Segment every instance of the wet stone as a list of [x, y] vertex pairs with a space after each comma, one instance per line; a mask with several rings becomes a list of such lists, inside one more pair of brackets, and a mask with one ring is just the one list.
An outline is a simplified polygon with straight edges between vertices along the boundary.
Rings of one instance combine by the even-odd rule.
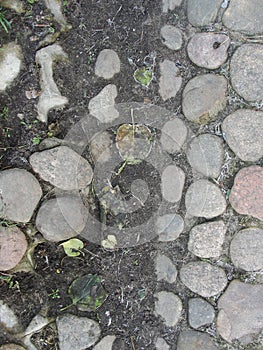
[[161, 291], [155, 295], [157, 299], [155, 303], [155, 314], [161, 316], [161, 317], [164, 321], [165, 325], [169, 327], [175, 327], [178, 322], [180, 318], [183, 309], [181, 300], [178, 296], [171, 292]]
[[166, 100], [176, 96], [177, 92], [180, 90], [182, 83], [182, 77], [180, 76], [180, 72], [178, 68], [176, 66], [174, 62], [168, 60], [164, 60], [164, 61], [160, 63], [160, 73], [161, 73], [159, 85], [159, 92], [163, 100], [166, 101]]
[[191, 61], [197, 65], [197, 66], [202, 67], [209, 69], [215, 69], [219, 68], [222, 64], [226, 62], [227, 58], [227, 51], [230, 44], [230, 40], [229, 37], [223, 34], [205, 33], [198, 33], [193, 36], [188, 44], [187, 49], [188, 55]]
[[229, 199], [232, 206], [239, 214], [250, 215], [263, 221], [263, 168], [259, 166], [254, 165], [242, 169], [238, 172], [235, 178], [233, 187], [232, 187]]
[[190, 185], [186, 193], [185, 202], [187, 213], [192, 216], [199, 217], [211, 218], [216, 217], [224, 213], [227, 205], [224, 197], [222, 193], [218, 187], [214, 184], [207, 180], [199, 180]]
[[262, 88], [263, 82], [263, 45], [257, 44], [245, 44], [238, 48], [234, 53], [231, 60], [230, 66], [230, 70], [231, 84], [238, 94], [246, 100], [251, 102], [263, 100], [263, 92]]
[[219, 313], [217, 320], [217, 329], [219, 333], [226, 341], [231, 342], [236, 339], [244, 344], [248, 344], [253, 340], [253, 336], [259, 333], [263, 327], [263, 284], [253, 285], [234, 280], [230, 284], [224, 294], [220, 298], [218, 304]]
[[263, 26], [262, 17], [263, 5], [261, 0], [239, 1], [241, 0], [231, 0], [227, 9], [224, 14], [223, 18], [223, 22], [225, 26], [231, 30], [240, 32], [245, 33], [250, 35], [261, 34], [263, 33]]
[[176, 281], [177, 275], [177, 269], [176, 267], [168, 257], [164, 255], [158, 255], [156, 259], [156, 263], [155, 268], [157, 276], [157, 280], [159, 281], [163, 280], [168, 282], [169, 283], [173, 283]]
[[156, 350], [169, 350], [170, 348], [170, 347], [163, 338], [159, 337], [158, 337], [155, 343]]
[[165, 200], [169, 202], [174, 203], [178, 202], [181, 198], [185, 180], [185, 175], [183, 171], [178, 167], [175, 165], [170, 165], [165, 168], [165, 169], [162, 174], [162, 194]]
[[263, 155], [263, 112], [245, 109], [240, 109], [231, 114], [224, 119], [222, 126], [222, 130], [226, 141], [229, 146], [233, 151], [241, 160], [246, 161], [258, 161]]
[[8, 331], [14, 332], [21, 331], [19, 322], [17, 317], [13, 311], [8, 305], [3, 302], [5, 301], [0, 300], [0, 326], [4, 326]]
[[191, 121], [203, 124], [206, 124], [211, 121], [215, 120], [219, 112], [226, 106], [226, 102], [227, 80], [222, 76], [211, 74], [207, 74], [203, 75], [200, 75], [190, 80], [187, 84], [183, 92], [183, 102], [182, 104], [183, 112], [186, 118]]
[[66, 240], [75, 236], [81, 233], [85, 226], [87, 218], [87, 209], [82, 203], [81, 199], [77, 197], [64, 196], [56, 199], [52, 199], [47, 201], [43, 203], [37, 215], [36, 222], [36, 226], [40, 233], [41, 232], [45, 239], [55, 242]]
[[215, 222], [206, 223], [195, 226], [190, 232], [189, 240], [188, 245], [188, 250], [198, 257], [203, 258], [220, 257], [222, 250], [222, 244], [223, 246], [226, 230], [225, 225], [223, 221], [213, 221]]
[[108, 123], [119, 117], [119, 113], [115, 107], [115, 99], [117, 96], [117, 89], [115, 85], [111, 84], [109, 84], [103, 88], [99, 94], [91, 99], [88, 106], [90, 114], [97, 118], [101, 123]]
[[180, 150], [186, 140], [188, 131], [187, 132], [187, 128], [181, 119], [174, 119], [169, 121], [164, 125], [162, 129], [160, 141], [163, 149], [168, 152], [170, 153], [174, 153]]
[[218, 350], [218, 348], [215, 344], [212, 337], [205, 333], [200, 332], [191, 330], [187, 330], [180, 333], [178, 340], [177, 346], [177, 350]]
[[156, 225], [156, 229], [157, 233], [159, 236], [159, 241], [165, 242], [172, 241], [178, 238], [179, 236], [182, 232], [184, 228], [184, 222], [180, 215], [176, 214], [165, 214], [167, 215], [160, 216], [157, 218]]
[[188, 161], [192, 167], [194, 169], [198, 172], [206, 176], [206, 177], [217, 178], [219, 175], [223, 164], [224, 156], [223, 141], [218, 137], [214, 135], [207, 134], [203, 134], [193, 139], [193, 141], [191, 142], [187, 151], [187, 157]]
[[107, 335], [109, 336], [105, 336], [99, 343], [94, 346], [93, 350], [111, 350], [114, 342], [116, 338], [116, 336], [112, 335]]
[[233, 238], [231, 242], [230, 249], [230, 256], [232, 261], [236, 267], [242, 269], [246, 271], [255, 271], [263, 269], [263, 230], [259, 228], [247, 228], [236, 233]]
[[22, 52], [21, 47], [13, 42], [10, 43], [2, 46], [0, 52], [0, 77], [1, 75], [0, 84], [0, 92], [5, 90], [15, 79], [18, 75], [22, 66]]
[[171, 25], [164, 25], [161, 29], [161, 35], [163, 43], [170, 49], [173, 50], [180, 50], [182, 46], [183, 42], [182, 34], [181, 30]]
[[0, 173], [0, 217], [4, 219], [9, 220], [26, 223], [30, 220], [37, 205], [42, 195], [42, 190], [36, 178], [32, 174], [25, 170], [21, 169], [13, 168], [15, 169], [5, 170]]
[[222, 291], [226, 287], [227, 283], [227, 278], [224, 270], [218, 267], [212, 265], [206, 262], [190, 262], [181, 268], [180, 273], [180, 278], [183, 284], [193, 292], [203, 297], [210, 297], [216, 295]]
[[4, 227], [0, 226], [0, 271], [6, 271], [11, 269], [15, 267], [21, 260], [25, 253], [27, 249], [27, 241], [25, 236], [23, 232], [17, 227]]
[[56, 322], [58, 331], [59, 342], [59, 346], [61, 350], [82, 350], [87, 348], [91, 346], [96, 343], [100, 335], [101, 331], [98, 323], [95, 321], [86, 317], [78, 317], [74, 315], [69, 314], [65, 314], [57, 318]]
[[65, 190], [73, 190], [86, 188], [91, 183], [93, 175], [93, 171], [87, 160], [86, 160], [70, 148], [65, 146], [60, 146], [52, 149], [32, 154], [30, 158], [30, 163], [34, 171], [44, 180], [50, 183], [56, 187]]
[[213, 22], [214, 22], [217, 16], [218, 11], [220, 8], [222, 1], [223, 0], [188, 0], [187, 3], [187, 14], [189, 22], [194, 26], [203, 26], [208, 25]]
[[202, 326], [204, 326], [212, 323], [214, 319], [215, 315], [215, 311], [212, 305], [208, 303], [208, 302], [201, 298], [193, 298], [189, 300], [188, 305], [189, 306], [188, 315], [189, 324], [191, 327], [196, 329]]
[[117, 54], [114, 50], [110, 49], [103, 49], [99, 54], [96, 61], [95, 66], [95, 73], [96, 75], [105, 79], [110, 79], [116, 74], [120, 72], [120, 60]]

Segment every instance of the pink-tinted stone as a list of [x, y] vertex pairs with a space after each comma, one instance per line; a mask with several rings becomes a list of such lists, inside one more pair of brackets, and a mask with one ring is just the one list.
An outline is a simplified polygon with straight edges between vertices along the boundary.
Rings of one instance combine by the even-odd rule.
[[240, 214], [250, 215], [263, 221], [263, 168], [259, 166], [253, 165], [254, 166], [247, 167], [240, 170], [236, 176], [231, 192], [230, 197], [230, 202], [233, 208]]

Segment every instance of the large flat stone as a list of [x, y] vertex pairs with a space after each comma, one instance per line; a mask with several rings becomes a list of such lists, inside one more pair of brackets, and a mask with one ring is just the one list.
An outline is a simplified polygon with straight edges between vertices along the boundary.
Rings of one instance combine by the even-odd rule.
[[1, 75], [0, 84], [0, 92], [5, 90], [15, 79], [18, 75], [22, 66], [22, 52], [21, 47], [14, 42], [10, 43], [2, 46], [0, 52], [0, 77]]
[[194, 26], [203, 26], [208, 25], [215, 21], [217, 14], [222, 2], [222, 0], [188, 0], [187, 3], [187, 14], [189, 22]]
[[165, 325], [169, 327], [175, 327], [178, 322], [180, 318], [182, 311], [183, 308], [181, 299], [178, 296], [171, 292], [161, 291], [163, 292], [160, 292], [155, 295], [157, 299], [155, 303], [155, 314], [161, 316], [164, 321]]
[[180, 76], [180, 72], [178, 68], [176, 66], [174, 62], [168, 60], [164, 60], [164, 61], [160, 63], [160, 72], [161, 74], [159, 84], [159, 92], [163, 100], [166, 101], [166, 100], [176, 96], [176, 95], [180, 89], [182, 84], [182, 77]]
[[170, 153], [174, 153], [180, 150], [186, 140], [188, 132], [187, 128], [182, 120], [178, 118], [179, 119], [172, 119], [165, 123], [161, 131], [161, 136], [160, 141], [163, 149], [168, 152]]
[[186, 330], [188, 331], [182, 331], [179, 336], [177, 344], [177, 350], [218, 350], [218, 348], [215, 344], [212, 337], [206, 333], [190, 330]]
[[184, 228], [184, 221], [180, 215], [176, 214], [165, 214], [165, 215], [157, 217], [156, 224], [156, 230], [159, 237], [159, 241], [165, 242], [172, 241], [178, 238], [179, 236], [182, 232]]
[[120, 60], [117, 53], [114, 50], [110, 49], [103, 49], [99, 54], [96, 61], [95, 66], [95, 73], [96, 75], [105, 79], [110, 79], [116, 74], [120, 72]]
[[162, 174], [162, 179], [161, 177], [162, 185], [162, 194], [165, 199], [169, 202], [174, 203], [180, 201], [182, 194], [183, 189], [185, 180], [185, 175], [182, 169], [181, 169], [175, 165], [170, 165], [165, 168], [165, 169]]

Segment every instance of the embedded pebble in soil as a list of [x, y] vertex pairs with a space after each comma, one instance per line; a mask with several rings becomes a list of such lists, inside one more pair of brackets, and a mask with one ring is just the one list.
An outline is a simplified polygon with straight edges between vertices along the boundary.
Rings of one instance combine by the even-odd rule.
[[30, 220], [37, 205], [42, 195], [42, 190], [36, 178], [32, 174], [25, 170], [16, 168], [11, 169], [0, 172], [0, 217], [4, 219], [9, 220], [26, 223]]
[[162, 41], [169, 49], [174, 50], [180, 50], [182, 46], [183, 42], [183, 39], [181, 30], [172, 25], [164, 25], [161, 29], [161, 33]]
[[185, 176], [184, 172], [180, 168], [175, 165], [170, 165], [165, 168], [165, 169], [162, 174], [161, 182], [162, 192], [164, 199], [172, 203], [174, 203], [178, 202], [181, 198], [185, 180]]
[[21, 346], [14, 343], [9, 343], [11, 344], [7, 344], [0, 346], [0, 350], [25, 350], [25, 348]]
[[258, 161], [263, 155], [263, 112], [246, 109], [240, 109], [231, 114], [225, 118], [222, 124], [222, 130], [224, 134], [224, 137], [228, 145], [239, 158], [244, 161]]
[[215, 258], [220, 256], [222, 251], [222, 244], [223, 246], [226, 231], [226, 227], [223, 221], [213, 221], [215, 222], [210, 222], [198, 225], [193, 228], [190, 232], [188, 244], [188, 250], [198, 257], [203, 258], [209, 258], [213, 257]]
[[96, 75], [105, 79], [110, 79], [116, 74], [120, 72], [120, 60], [117, 53], [114, 50], [110, 49], [103, 49], [99, 54], [96, 61], [95, 66], [95, 73]]
[[230, 249], [230, 256], [232, 261], [237, 268], [242, 269], [246, 271], [255, 271], [263, 269], [263, 230], [259, 228], [253, 228], [251, 227], [240, 231], [235, 234], [231, 242]]
[[179, 151], [183, 145], [186, 140], [188, 131], [187, 128], [181, 119], [174, 119], [167, 122], [166, 122], [161, 131], [161, 136], [160, 141], [163, 149], [169, 153], [173, 153]]
[[192, 121], [197, 123], [206, 124], [211, 121], [215, 120], [219, 112], [225, 108], [226, 104], [227, 80], [222, 76], [211, 74], [207, 74], [203, 75], [200, 75], [190, 80], [187, 84], [183, 92], [183, 100], [182, 105], [183, 113], [188, 120]]
[[172, 11], [177, 7], [181, 6], [182, 0], [162, 0], [162, 5], [163, 5], [162, 9], [163, 13], [167, 13], [169, 10]]
[[181, 268], [180, 273], [180, 278], [183, 284], [193, 292], [203, 297], [210, 297], [216, 295], [222, 291], [226, 287], [227, 283], [227, 278], [224, 270], [218, 267], [214, 266], [209, 263], [205, 262], [190, 262]]
[[163, 319], [166, 326], [171, 327], [175, 327], [178, 322], [180, 318], [183, 308], [181, 299], [178, 296], [171, 292], [161, 291], [154, 296], [158, 299], [155, 302], [155, 314]]
[[155, 343], [156, 350], [169, 350], [170, 348], [170, 347], [163, 338], [159, 337], [158, 337]]
[[218, 137], [214, 135], [207, 134], [203, 134], [194, 138], [192, 142], [191, 142], [187, 151], [187, 157], [188, 161], [192, 167], [194, 169], [207, 177], [216, 178], [219, 176], [223, 164], [224, 156], [223, 141]]
[[179, 236], [182, 232], [184, 228], [184, 221], [179, 214], [166, 214], [166, 215], [160, 216], [157, 218], [156, 225], [156, 230], [159, 237], [159, 241], [165, 242], [172, 241], [178, 238]]
[[191, 39], [187, 47], [187, 52], [190, 60], [198, 66], [209, 69], [215, 69], [219, 68], [222, 64], [226, 62], [227, 58], [227, 51], [230, 44], [230, 40], [229, 37], [223, 34], [205, 33], [196, 33]]
[[50, 241], [55, 242], [66, 240], [75, 236], [81, 233], [85, 226], [87, 218], [87, 209], [82, 203], [81, 199], [78, 197], [73, 197], [65, 196], [63, 197], [58, 197], [55, 199], [50, 199], [43, 203], [38, 212], [36, 219], [36, 226], [40, 233], [41, 232], [45, 239]]
[[230, 70], [231, 84], [238, 94], [246, 100], [251, 102], [263, 100], [263, 92], [262, 88], [263, 82], [263, 45], [259, 44], [246, 44], [240, 46], [234, 53], [231, 59]]
[[101, 331], [98, 323], [95, 321], [86, 317], [80, 317], [73, 315], [69, 314], [65, 314], [58, 317], [56, 321], [58, 332], [59, 344], [60, 350], [82, 350], [87, 348], [91, 346], [98, 341]]
[[6, 304], [5, 304], [3, 300], [0, 300], [0, 325], [5, 327], [8, 331], [15, 332], [21, 331], [21, 325], [20, 325], [17, 317], [11, 308]]
[[198, 27], [199, 26], [203, 26], [208, 25], [213, 22], [214, 22], [216, 18], [222, 2], [222, 0], [213, 0], [211, 3], [211, 0], [188, 0], [187, 3], [187, 14], [189, 22], [194, 26]]
[[11, 269], [15, 267], [21, 260], [25, 253], [27, 249], [27, 241], [25, 236], [23, 232], [17, 227], [6, 227], [0, 226], [0, 271], [6, 271]]
[[182, 77], [180, 76], [180, 72], [178, 68], [176, 66], [174, 62], [168, 60], [164, 60], [164, 61], [160, 63], [160, 71], [161, 77], [160, 75], [159, 89], [159, 93], [164, 101], [171, 98], [176, 96], [177, 93], [181, 87], [182, 83]]
[[99, 94], [91, 99], [88, 106], [90, 114], [97, 118], [101, 123], [108, 123], [119, 117], [119, 113], [115, 107], [115, 99], [117, 96], [117, 89], [115, 85], [111, 84], [109, 84], [103, 88]]
[[22, 65], [22, 52], [21, 47], [14, 42], [10, 42], [10, 43], [2, 46], [0, 52], [0, 77], [1, 75], [0, 84], [0, 92], [4, 91], [15, 79], [18, 75], [21, 69]]
[[204, 217], [208, 219], [216, 217], [224, 213], [227, 205], [226, 201], [223, 194], [217, 186], [209, 181], [201, 179], [191, 184], [186, 193], [185, 200], [186, 209], [188, 214], [195, 217]]
[[192, 330], [185, 330], [187, 331], [182, 331], [179, 336], [177, 344], [177, 350], [218, 350], [218, 348], [215, 344], [212, 337], [205, 333]]
[[212, 323], [215, 317], [215, 311], [212, 305], [208, 303], [208, 302], [201, 298], [191, 298], [188, 303], [189, 308], [188, 311], [188, 316], [189, 324], [192, 328], [196, 329], [202, 326], [204, 326]]
[[62, 9], [62, 4], [61, 0], [45, 0], [45, 4], [46, 6], [51, 12], [54, 17], [55, 20], [61, 25], [62, 29], [63, 30], [67, 30], [71, 29], [72, 26], [68, 24], [63, 14]]
[[33, 169], [42, 179], [63, 190], [74, 190], [86, 188], [91, 183], [93, 175], [93, 171], [88, 161], [70, 148], [65, 146], [61, 146], [40, 152], [33, 153], [30, 157], [30, 163]]
[[104, 337], [99, 343], [94, 346], [93, 350], [111, 350], [114, 342], [116, 338], [116, 336], [112, 335], [108, 335]]
[[223, 22], [226, 27], [231, 30], [237, 31], [251, 35], [256, 34], [263, 34], [262, 10], [263, 11], [262, 0], [239, 1], [241, 0], [231, 0], [228, 7], [223, 16]]
[[218, 306], [219, 312], [217, 320], [217, 329], [219, 333], [226, 341], [231, 342], [236, 339], [244, 344], [248, 344], [253, 340], [253, 336], [259, 333], [263, 327], [263, 285], [254, 285], [241, 282], [238, 280], [232, 280], [226, 291], [220, 298], [218, 302]]
[[177, 269], [175, 265], [173, 263], [167, 256], [159, 254], [156, 259], [155, 268], [155, 269], [157, 276], [157, 281], [159, 281], [163, 280], [168, 282], [169, 283], [173, 283], [176, 281], [177, 275]]
[[239, 214], [250, 215], [263, 221], [263, 168], [259, 166], [253, 165], [248, 167], [241, 169], [237, 174], [235, 178], [233, 187], [232, 187], [229, 199], [231, 205]]

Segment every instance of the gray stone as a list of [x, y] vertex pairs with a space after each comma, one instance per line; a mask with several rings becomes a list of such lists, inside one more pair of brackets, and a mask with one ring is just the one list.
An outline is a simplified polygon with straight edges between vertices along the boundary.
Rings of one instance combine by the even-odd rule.
[[22, 1], [20, 0], [11, 0], [13, 1], [7, 0], [0, 0], [0, 6], [11, 9], [17, 12], [17, 13], [21, 13], [24, 12], [24, 5]]
[[189, 22], [194, 26], [203, 26], [208, 25], [215, 21], [218, 11], [220, 8], [222, 1], [223, 0], [188, 0], [187, 3], [187, 14]]
[[21, 325], [20, 325], [17, 317], [11, 308], [6, 304], [5, 304], [3, 300], [0, 300], [0, 325], [5, 327], [8, 331], [14, 332], [21, 331]]
[[214, 266], [209, 263], [205, 262], [190, 262], [181, 268], [180, 273], [180, 278], [183, 284], [193, 292], [203, 297], [210, 297], [218, 294], [223, 291], [227, 284], [227, 278], [224, 270], [218, 267]]
[[263, 285], [252, 285], [235, 280], [231, 282], [226, 291], [220, 298], [218, 304], [219, 313], [217, 320], [217, 329], [219, 333], [226, 341], [231, 342], [236, 339], [245, 344], [249, 343], [253, 340], [253, 336], [261, 331], [263, 327]]
[[187, 128], [181, 119], [174, 119], [165, 123], [165, 124], [162, 129], [160, 141], [163, 149], [169, 153], [173, 153], [179, 151], [183, 145], [186, 140], [188, 131]]
[[258, 161], [263, 155], [263, 112], [245, 109], [240, 109], [231, 114], [224, 119], [222, 126], [222, 130], [226, 141], [229, 146], [241, 160], [246, 161]]
[[178, 296], [171, 292], [161, 291], [155, 295], [157, 299], [155, 303], [155, 314], [161, 316], [161, 317], [164, 321], [165, 325], [169, 327], [174, 327], [179, 321], [182, 311], [183, 308], [181, 299]]
[[32, 174], [27, 171], [22, 169], [14, 168], [15, 169], [5, 170], [0, 173], [0, 217], [4, 219], [20, 222], [26, 223], [30, 220], [37, 205], [42, 195], [42, 190], [36, 178]]
[[14, 42], [10, 43], [2, 46], [0, 52], [0, 77], [1, 75], [0, 84], [0, 92], [5, 90], [15, 79], [18, 75], [21, 69], [22, 65], [22, 52], [21, 47]]
[[41, 92], [37, 106], [38, 114], [37, 118], [43, 122], [47, 122], [48, 117], [48, 113], [51, 109], [56, 108], [62, 108], [68, 103], [68, 99], [66, 97], [62, 96], [53, 78], [53, 63], [59, 61], [64, 61], [68, 58], [67, 54], [63, 51], [62, 47], [57, 44], [53, 44], [43, 48], [36, 52], [36, 63], [41, 66], [40, 73], [40, 80]]
[[30, 163], [34, 171], [44, 180], [50, 183], [56, 187], [65, 190], [74, 190], [86, 188], [91, 183], [93, 175], [93, 171], [88, 161], [70, 148], [65, 146], [60, 146], [55, 148], [35, 153], [30, 156]]
[[64, 196], [56, 199], [52, 199], [47, 201], [43, 204], [39, 210], [36, 220], [36, 226], [39, 231], [43, 234], [44, 238], [50, 241], [56, 242], [66, 240], [75, 236], [81, 233], [85, 226], [87, 218], [87, 209], [82, 203], [81, 199], [78, 197], [74, 197]]
[[0, 225], [0, 271], [6, 271], [11, 269], [15, 267], [21, 260], [25, 253], [27, 249], [27, 241], [25, 236], [23, 232], [17, 227], [4, 227]]
[[227, 205], [224, 197], [222, 193], [218, 187], [214, 184], [206, 180], [199, 180], [190, 185], [186, 193], [185, 199], [185, 203], [187, 211], [191, 216], [200, 217], [211, 218], [216, 217], [224, 213]]
[[180, 333], [177, 344], [177, 350], [218, 350], [218, 348], [215, 344], [212, 337], [205, 333], [200, 332], [191, 330], [187, 330]]
[[156, 225], [157, 234], [159, 235], [159, 239], [157, 240], [164, 242], [172, 241], [178, 238], [179, 236], [182, 232], [184, 228], [184, 222], [180, 215], [176, 214], [165, 214], [167, 215], [160, 216], [157, 218]]
[[181, 5], [182, 1], [183, 0], [164, 0], [162, 1], [163, 7], [162, 9], [163, 13], [167, 13], [169, 10], [172, 11], [177, 7]]
[[188, 245], [188, 250], [197, 256], [201, 258], [209, 258], [213, 257], [216, 258], [220, 256], [222, 251], [222, 244], [223, 246], [226, 230], [225, 225], [223, 221], [213, 221], [215, 222], [210, 222], [198, 225], [193, 228], [190, 232], [189, 240]]
[[163, 171], [161, 180], [162, 182], [162, 194], [165, 200], [170, 201], [168, 202], [174, 203], [178, 202], [181, 198], [185, 180], [185, 176], [184, 172], [180, 168], [175, 165], [169, 165]]
[[105, 79], [110, 79], [116, 74], [120, 72], [120, 60], [117, 54], [114, 50], [110, 49], [103, 49], [99, 54], [96, 61], [95, 66], [95, 73], [96, 75]]
[[[10, 343], [8, 344], [7, 344], [0, 346], [0, 350], [25, 350], [25, 348], [14, 343]], [[27, 350], [29, 350], [28, 348]]]
[[200, 75], [190, 80], [187, 84], [183, 92], [183, 102], [182, 104], [183, 112], [186, 118], [191, 121], [203, 124], [206, 124], [211, 121], [215, 120], [219, 112], [225, 108], [226, 104], [227, 80], [222, 76], [211, 74], [207, 74], [203, 75]]
[[181, 30], [171, 25], [164, 25], [161, 29], [161, 35], [163, 43], [170, 49], [173, 50], [180, 50], [182, 46], [183, 42], [182, 34]]
[[72, 26], [68, 24], [63, 14], [62, 9], [62, 2], [59, 0], [45, 0], [45, 4], [48, 9], [50, 10], [53, 15], [55, 19], [61, 26], [63, 31], [71, 29]]
[[204, 326], [212, 323], [214, 319], [215, 315], [215, 311], [212, 305], [208, 303], [208, 302], [201, 298], [193, 298], [189, 300], [188, 304], [189, 308], [188, 313], [188, 318], [189, 324], [191, 327], [196, 329], [202, 326]]
[[116, 338], [116, 336], [112, 335], [108, 335], [104, 337], [99, 343], [94, 346], [93, 350], [111, 350], [114, 342]]
[[113, 146], [113, 141], [110, 136], [109, 132], [105, 131], [98, 133], [94, 135], [89, 145], [92, 156], [95, 163], [98, 162], [106, 162], [110, 159], [111, 155], [111, 151]]
[[226, 27], [233, 31], [237, 31], [251, 35], [256, 34], [263, 34], [263, 24], [262, 20], [263, 4], [261, 0], [239, 1], [241, 0], [231, 0], [227, 9], [224, 14], [223, 18], [223, 22]]
[[191, 142], [187, 151], [187, 157], [188, 161], [192, 167], [194, 169], [207, 177], [216, 178], [219, 176], [223, 164], [224, 156], [223, 141], [218, 137], [214, 135], [207, 134], [203, 134], [193, 139], [193, 141]]
[[158, 337], [155, 343], [156, 350], [169, 350], [170, 348], [170, 347], [163, 338], [159, 337]]
[[242, 269], [246, 271], [255, 271], [263, 269], [263, 230], [259, 228], [255, 228], [251, 227], [240, 231], [235, 234], [231, 242], [230, 249], [230, 256], [232, 261], [236, 267]]
[[101, 123], [106, 123], [111, 122], [117, 118], [119, 117], [119, 113], [115, 107], [115, 99], [117, 96], [117, 89], [115, 85], [111, 84], [109, 84], [103, 88], [99, 94], [91, 99], [88, 106], [90, 114], [97, 118]]
[[231, 84], [238, 94], [246, 100], [251, 102], [263, 100], [263, 92], [262, 88], [263, 82], [263, 45], [259, 44], [245, 44], [238, 48], [234, 53], [231, 60], [230, 67]]
[[160, 63], [160, 73], [161, 73], [159, 85], [159, 92], [163, 100], [166, 101], [166, 100], [176, 96], [177, 92], [180, 90], [182, 83], [182, 77], [180, 76], [180, 72], [178, 68], [176, 66], [174, 62], [168, 60], [164, 60], [164, 61]]
[[198, 66], [203, 67], [209, 69], [215, 69], [219, 68], [222, 64], [226, 62], [227, 58], [227, 51], [230, 44], [230, 40], [229, 37], [223, 34], [207, 33], [196, 33], [191, 39], [187, 47], [187, 52], [190, 60]]
[[156, 271], [157, 276], [157, 280], [159, 281], [163, 280], [168, 282], [169, 283], [173, 283], [176, 281], [177, 275], [177, 269], [176, 267], [168, 257], [164, 255], [158, 255], [156, 259], [155, 269]]
[[80, 317], [73, 315], [69, 314], [65, 314], [57, 318], [56, 322], [58, 331], [59, 343], [60, 350], [82, 350], [87, 348], [91, 346], [96, 343], [99, 338], [101, 331], [98, 323], [95, 321], [86, 317]]

